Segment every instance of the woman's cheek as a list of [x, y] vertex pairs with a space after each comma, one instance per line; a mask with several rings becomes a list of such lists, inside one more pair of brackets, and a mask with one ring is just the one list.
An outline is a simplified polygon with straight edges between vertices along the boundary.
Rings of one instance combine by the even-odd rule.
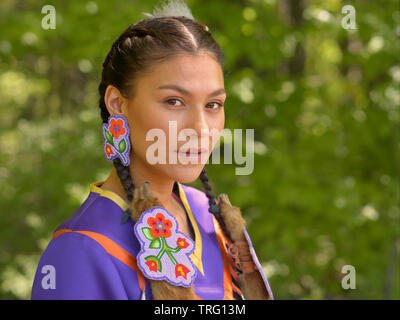
[[217, 119], [213, 119], [212, 124], [213, 127], [212, 128], [210, 137], [211, 151], [220, 138], [224, 128], [225, 120], [224, 113], [224, 109], [223, 111], [222, 109], [221, 114], [218, 115]]
[[142, 159], [146, 156], [146, 150], [148, 146], [153, 142], [149, 141], [146, 141], [147, 129], [143, 128], [139, 123], [141, 122], [137, 121], [132, 127], [130, 132], [130, 137], [132, 149], [134, 156], [139, 157]]

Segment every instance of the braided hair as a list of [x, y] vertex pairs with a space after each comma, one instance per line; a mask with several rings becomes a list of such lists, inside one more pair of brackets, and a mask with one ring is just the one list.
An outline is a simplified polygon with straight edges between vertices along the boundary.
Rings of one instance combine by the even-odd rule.
[[[100, 97], [99, 104], [103, 123], [107, 123], [110, 115], [105, 104], [104, 97], [107, 86], [112, 85], [119, 89], [122, 95], [128, 98], [134, 95], [135, 88], [134, 81], [138, 76], [156, 62], [162, 61], [179, 53], [184, 52], [194, 54], [206, 51], [223, 66], [223, 52], [208, 30], [204, 28], [194, 20], [183, 16], [175, 17], [168, 16], [164, 17], [146, 18], [137, 23], [130, 26], [123, 32], [113, 44], [103, 64], [102, 76], [99, 88]], [[216, 218], [226, 236], [229, 237], [205, 169], [204, 167], [199, 177], [209, 201], [209, 210]], [[133, 198], [134, 186], [129, 168], [122, 164], [121, 160], [117, 158], [112, 161], [130, 203]]]

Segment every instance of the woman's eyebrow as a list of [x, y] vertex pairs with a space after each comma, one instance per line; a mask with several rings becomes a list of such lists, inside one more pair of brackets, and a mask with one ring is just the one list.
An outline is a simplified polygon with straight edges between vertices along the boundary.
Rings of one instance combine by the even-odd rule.
[[[168, 85], [163, 85], [158, 87], [157, 89], [172, 89], [177, 91], [181, 93], [182, 94], [189, 96], [193, 96], [192, 95], [190, 92], [179, 86], [171, 84], [166, 84]], [[208, 95], [208, 97], [216, 96], [222, 94], [226, 94], [226, 92], [224, 88], [220, 88], [213, 92]]]

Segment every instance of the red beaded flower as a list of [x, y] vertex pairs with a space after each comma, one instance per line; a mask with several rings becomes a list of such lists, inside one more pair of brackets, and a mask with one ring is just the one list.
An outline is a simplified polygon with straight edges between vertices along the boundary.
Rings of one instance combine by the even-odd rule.
[[105, 148], [106, 154], [107, 152], [107, 157], [109, 157], [114, 154], [114, 152], [112, 148], [108, 143]]
[[177, 239], [177, 243], [178, 247], [183, 248], [181, 249], [188, 247], [189, 245], [189, 243], [185, 240], [187, 239], [181, 238], [180, 237]]
[[146, 262], [145, 263], [149, 268], [150, 271], [156, 271], [154, 272], [158, 271], [158, 267], [157, 262], [156, 260], [151, 259]]
[[109, 130], [115, 139], [118, 139], [120, 135], [124, 135], [126, 131], [123, 125], [123, 121], [121, 119], [115, 120], [116, 119], [111, 119], [110, 126]]
[[175, 275], [177, 279], [180, 276], [184, 277], [186, 280], [187, 276], [187, 275], [190, 271], [185, 265], [181, 264], [177, 264], [175, 267]]
[[147, 222], [150, 227], [151, 227], [151, 234], [154, 238], [158, 238], [163, 235], [165, 239], [166, 238], [170, 237], [172, 233], [171, 232], [170, 230], [172, 226], [172, 222], [169, 220], [164, 218], [166, 217], [161, 213], [157, 213], [155, 218], [152, 217], [148, 218]]

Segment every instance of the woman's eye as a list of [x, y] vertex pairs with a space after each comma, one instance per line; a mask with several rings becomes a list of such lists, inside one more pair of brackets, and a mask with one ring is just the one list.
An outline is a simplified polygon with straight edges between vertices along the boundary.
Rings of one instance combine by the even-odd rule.
[[211, 107], [207, 107], [207, 109], [217, 110], [218, 109], [223, 107], [223, 104], [222, 104], [218, 102], [213, 102], [206, 105], [209, 106], [211, 105]]
[[[183, 103], [178, 99], [173, 98], [165, 101], [169, 106], [174, 107], [179, 107], [183, 106]], [[222, 107], [224, 105], [218, 102], [211, 102], [206, 105], [206, 108], [212, 110], [217, 110]], [[182, 104], [179, 104], [180, 103]]]
[[180, 102], [180, 100], [176, 99], [169, 99], [165, 102], [169, 105], [175, 107], [179, 106], [181, 105], [177, 105], [176, 102], [176, 101]]

